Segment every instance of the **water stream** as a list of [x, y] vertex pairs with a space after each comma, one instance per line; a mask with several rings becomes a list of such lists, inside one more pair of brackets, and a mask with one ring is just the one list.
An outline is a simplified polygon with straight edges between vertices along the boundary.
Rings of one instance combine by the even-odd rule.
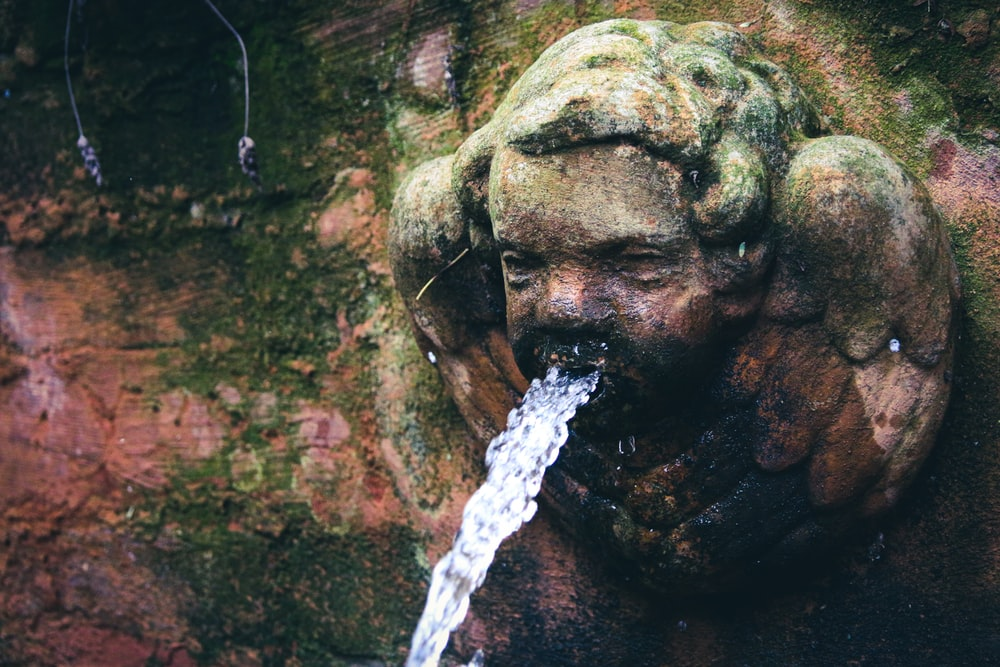
[[568, 435], [567, 424], [578, 408], [586, 403], [598, 380], [598, 371], [579, 376], [553, 366], [543, 380], [534, 380], [524, 397], [522, 405], [509, 413], [507, 429], [492, 440], [486, 452], [487, 480], [469, 499], [464, 510], [462, 523], [450, 551], [439, 561], [434, 570], [425, 608], [415, 631], [406, 667], [435, 667], [453, 631], [465, 618], [471, 593], [481, 585], [500, 543], [533, 517], [537, 507], [535, 499], [540, 489], [544, 472], [555, 460]]

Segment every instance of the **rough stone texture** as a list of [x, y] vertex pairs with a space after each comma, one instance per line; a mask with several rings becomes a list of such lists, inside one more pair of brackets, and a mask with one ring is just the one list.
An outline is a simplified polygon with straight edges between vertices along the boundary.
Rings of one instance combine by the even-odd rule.
[[[600, 664], [987, 664], [998, 659], [1000, 554], [998, 442], [1000, 299], [999, 103], [1000, 55], [995, 8], [974, 0], [926, 3], [841, 0], [621, 1], [351, 2], [216, 3], [244, 36], [250, 54], [251, 122], [266, 192], [256, 193], [235, 163], [243, 116], [238, 46], [201, 2], [92, 0], [73, 13], [70, 66], [86, 134], [100, 157], [106, 185], [96, 190], [81, 164], [62, 71], [66, 5], [0, 0], [0, 237], [11, 294], [35, 294], [4, 311], [3, 331], [45, 332], [51, 348], [0, 344], [0, 427], [42, 438], [38, 412], [18, 413], [7, 398], [32, 396], [28, 371], [75, 399], [57, 412], [59, 433], [88, 444], [88, 458], [76, 457], [59, 436], [50, 449], [0, 442], [2, 480], [45, 474], [0, 505], [0, 663], [15, 665], [381, 665], [401, 663], [422, 603], [429, 567], [447, 550], [464, 502], [482, 476], [482, 448], [446, 395], [437, 368], [420, 355], [389, 274], [385, 242], [392, 194], [419, 163], [450, 153], [491, 118], [511, 87], [545, 48], [579, 27], [615, 17], [732, 23], [806, 91], [831, 133], [856, 135], [882, 144], [925, 182], [955, 244], [965, 305], [951, 403], [938, 443], [902, 501], [814, 577], [736, 597], [694, 598], [643, 594], [559, 526], [548, 506], [503, 549], [446, 658], [456, 664], [483, 646], [488, 664], [561, 665]], [[443, 57], [450, 53], [458, 104], [448, 95]], [[121, 449], [111, 434], [119, 424], [137, 429]], [[521, 379], [511, 357], [494, 356], [508, 365], [504, 387]], [[653, 479], [634, 493], [658, 493]]]
[[454, 159], [440, 158], [417, 171], [396, 197], [389, 247], [398, 282], [425, 352], [436, 357], [460, 409], [481, 433], [483, 423], [500, 424], [522, 379], [511, 378], [511, 355], [525, 377], [537, 377], [549, 364], [603, 368], [600, 396], [579, 412], [571, 439], [545, 485], [550, 501], [582, 540], [598, 546], [627, 573], [664, 592], [713, 589], [754, 578], [828, 545], [856, 519], [881, 513], [895, 504], [930, 450], [948, 404], [959, 282], [943, 225], [923, 186], [876, 143], [848, 136], [813, 138], [820, 123], [786, 73], [756, 55], [736, 28], [718, 23], [677, 24], [615, 20], [577, 30], [545, 51], [515, 85], [490, 122], [457, 149]]

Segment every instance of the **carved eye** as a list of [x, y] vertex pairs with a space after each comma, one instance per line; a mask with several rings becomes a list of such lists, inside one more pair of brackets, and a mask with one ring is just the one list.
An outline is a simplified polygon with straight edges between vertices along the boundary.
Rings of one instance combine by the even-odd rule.
[[616, 269], [619, 273], [632, 280], [642, 283], [653, 283], [661, 280], [673, 272], [674, 263], [667, 253], [653, 248], [625, 249], [615, 260], [617, 265]]
[[538, 272], [542, 267], [541, 261], [515, 251], [504, 251], [501, 256], [507, 283], [513, 288], [522, 289], [537, 283]]

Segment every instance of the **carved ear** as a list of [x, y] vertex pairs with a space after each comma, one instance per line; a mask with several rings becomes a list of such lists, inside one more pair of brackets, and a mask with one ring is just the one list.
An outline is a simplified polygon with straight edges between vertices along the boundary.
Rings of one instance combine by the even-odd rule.
[[957, 275], [943, 224], [925, 189], [879, 146], [862, 138], [841, 136], [812, 140], [794, 157], [779, 196], [776, 218], [782, 238], [775, 296], [781, 297], [770, 304], [773, 316], [819, 314], [835, 346], [852, 361], [865, 361], [887, 347], [890, 339], [901, 340], [901, 354], [921, 365], [934, 366], [950, 346], [952, 316], [958, 297]]
[[[463, 250], [469, 246], [467, 227], [462, 217], [458, 201], [451, 187], [451, 167], [454, 156], [448, 156], [424, 163], [411, 173], [397, 191], [393, 204], [389, 233], [389, 247], [390, 261], [397, 287], [411, 309], [415, 304], [416, 298], [426, 284]], [[432, 291], [426, 303], [434, 302]]]
[[491, 255], [488, 248], [473, 247], [467, 218], [452, 187], [453, 155], [426, 162], [417, 168], [399, 188], [393, 205], [389, 236], [390, 261], [395, 281], [410, 313], [418, 344], [424, 354], [431, 354], [464, 417], [483, 441], [489, 441], [503, 426], [506, 415], [527, 385], [517, 368], [506, 337], [505, 302], [498, 258]]
[[[858, 409], [852, 416], [845, 411], [833, 429], [841, 434], [822, 439], [810, 462], [810, 485], [813, 503], [823, 507], [846, 501], [862, 476], [878, 471], [875, 484], [862, 499], [862, 511], [877, 512], [892, 504], [901, 489], [908, 483], [931, 447], [947, 403], [959, 290], [956, 270], [942, 221], [924, 188], [878, 145], [863, 139], [842, 136], [812, 140], [794, 157], [777, 199], [776, 214], [780, 243], [772, 290], [764, 309], [764, 316], [785, 323], [819, 322], [821, 340], [797, 340], [796, 345], [831, 346], [839, 352], [850, 375], [850, 392], [857, 397]], [[873, 444], [863, 455], [858, 444], [862, 439]]]

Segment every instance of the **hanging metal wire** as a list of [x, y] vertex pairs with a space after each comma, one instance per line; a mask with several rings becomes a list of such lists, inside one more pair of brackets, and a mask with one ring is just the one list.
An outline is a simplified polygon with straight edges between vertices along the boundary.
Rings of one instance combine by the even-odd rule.
[[76, 144], [81, 153], [86, 171], [95, 179], [97, 186], [103, 185], [103, 179], [100, 164], [95, 150], [83, 133], [82, 123], [76, 102], [69, 67], [69, 42], [73, 10], [76, 0], [69, 0], [68, 7], [64, 43], [64, 68], [71, 106], [78, 130], [79, 136]]
[[[261, 190], [262, 185], [254, 140], [249, 135], [250, 101], [248, 55], [243, 39], [236, 29], [210, 0], [203, 1], [235, 37], [241, 49], [244, 80], [244, 131], [238, 142], [238, 160], [244, 174]], [[69, 0], [68, 4], [64, 43], [64, 68], [71, 106], [79, 135], [77, 146], [81, 153], [86, 170], [95, 180], [99, 187], [103, 184], [102, 172], [96, 151], [85, 136], [72, 84], [69, 65], [69, 46], [73, 9], [77, 4], [77, 0]]]
[[248, 57], [243, 39], [234, 27], [210, 0], [204, 0], [208, 6], [230, 31], [235, 37], [239, 44], [242, 54], [242, 59], [244, 74], [245, 109], [244, 118], [244, 132], [238, 143], [238, 159], [243, 171], [258, 188], [262, 187], [257, 159], [255, 142], [249, 136], [249, 121], [250, 95], [249, 90]]

